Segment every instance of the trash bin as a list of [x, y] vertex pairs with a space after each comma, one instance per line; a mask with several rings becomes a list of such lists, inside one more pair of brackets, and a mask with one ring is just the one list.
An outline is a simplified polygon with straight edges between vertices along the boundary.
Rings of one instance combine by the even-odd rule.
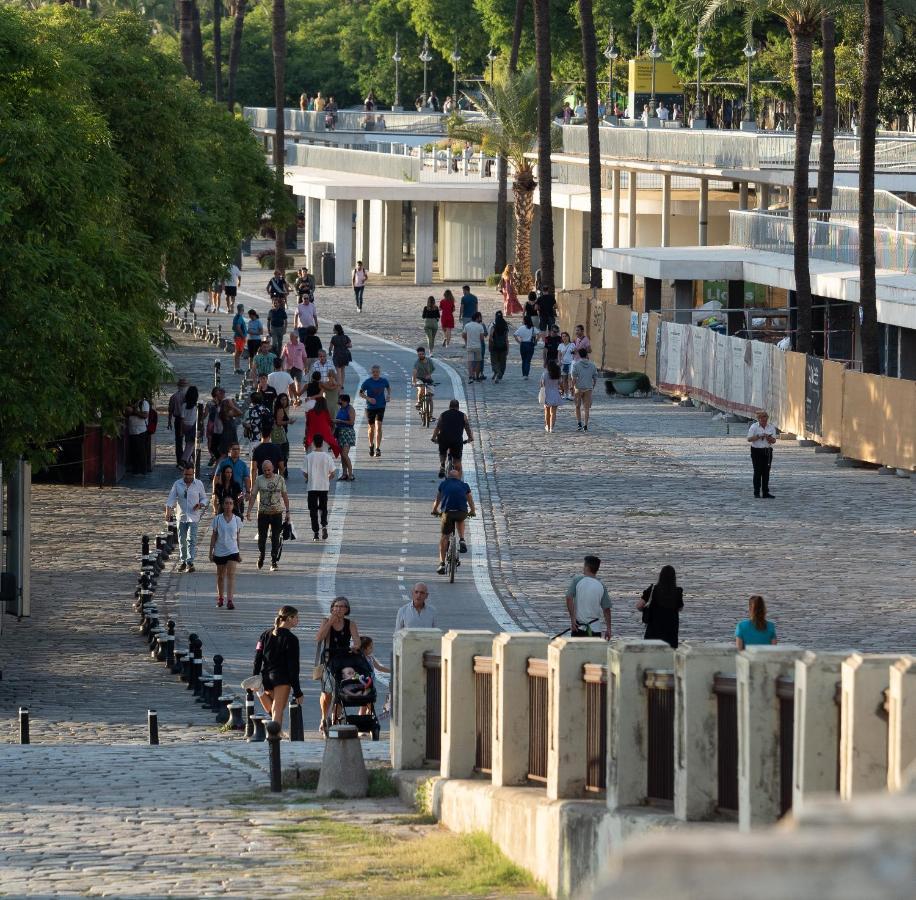
[[335, 286], [335, 253], [326, 251], [321, 254], [321, 262], [322, 284], [325, 286]]

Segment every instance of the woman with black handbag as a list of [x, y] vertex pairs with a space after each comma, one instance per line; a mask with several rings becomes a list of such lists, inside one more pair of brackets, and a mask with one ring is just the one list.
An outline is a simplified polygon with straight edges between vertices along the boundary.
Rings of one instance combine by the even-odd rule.
[[679, 623], [679, 612], [683, 607], [683, 590], [677, 585], [675, 569], [670, 564], [662, 567], [656, 583], [645, 590], [635, 607], [642, 612], [642, 620], [646, 627], [644, 639], [663, 640], [676, 650], [678, 645]]

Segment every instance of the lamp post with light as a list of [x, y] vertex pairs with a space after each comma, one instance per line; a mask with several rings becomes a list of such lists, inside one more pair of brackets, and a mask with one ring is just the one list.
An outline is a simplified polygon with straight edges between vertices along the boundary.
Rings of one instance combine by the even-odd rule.
[[495, 61], [498, 57], [499, 54], [495, 48], [491, 48], [488, 52], [487, 57], [486, 57], [489, 63], [490, 73], [490, 87], [492, 88], [494, 81], [494, 67]]
[[428, 65], [432, 59], [432, 55], [429, 50], [428, 35], [425, 35], [421, 52], [418, 57], [423, 64], [423, 92], [422, 96], [423, 102], [423, 106], [427, 107], [428, 96], [427, 85]]
[[450, 57], [453, 64], [453, 88], [452, 97], [453, 111], [457, 111], [458, 105], [457, 89], [458, 71], [458, 65], [462, 58], [459, 51], [457, 34], [456, 33], [454, 49]]
[[747, 62], [747, 77], [746, 94], [744, 114], [740, 126], [741, 131], [757, 131], [752, 99], [752, 62], [758, 52], [753, 44], [753, 40], [750, 35], [748, 41], [743, 49]]
[[653, 119], [657, 117], [656, 106], [656, 66], [657, 60], [663, 55], [658, 45], [654, 28], [653, 30], [652, 40], [646, 52], [652, 61], [651, 68], [651, 94], [649, 106], [649, 119]]
[[695, 100], [694, 115], [691, 127], [695, 129], [705, 129], [707, 125], [705, 117], [705, 112], [702, 107], [701, 100], [701, 64], [702, 60], [706, 55], [706, 51], [701, 39], [701, 33], [698, 28], [697, 37], [697, 42], [692, 52], [696, 60], [696, 93]]
[[395, 65], [395, 88], [393, 110], [398, 111], [402, 109], [400, 102], [399, 87], [399, 66], [402, 59], [399, 48], [399, 34], [396, 32], [396, 46], [392, 59]]
[[612, 27], [609, 34], [608, 42], [603, 52], [604, 56], [608, 61], [608, 97], [606, 113], [606, 120], [612, 124], [617, 124], [617, 118], [614, 112], [613, 78], [614, 74], [614, 65], [616, 60], [619, 56], [619, 52], [614, 42], [614, 33]]

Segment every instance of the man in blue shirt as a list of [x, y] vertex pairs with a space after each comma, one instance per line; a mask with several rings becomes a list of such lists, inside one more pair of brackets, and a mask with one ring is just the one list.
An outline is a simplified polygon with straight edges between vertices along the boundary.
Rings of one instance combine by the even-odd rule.
[[465, 284], [462, 288], [463, 293], [460, 302], [460, 314], [463, 325], [474, 319], [473, 318], [478, 309], [478, 298], [470, 290], [470, 286]]
[[441, 515], [441, 536], [439, 544], [439, 564], [436, 574], [445, 575], [445, 559], [449, 540], [457, 525], [461, 553], [467, 553], [467, 545], [465, 541], [465, 520], [469, 514], [476, 515], [476, 509], [469, 485], [460, 479], [457, 469], [453, 468], [448, 471], [448, 477], [440, 483], [432, 511], [433, 515]]
[[374, 365], [371, 369], [371, 376], [362, 383], [358, 394], [366, 401], [366, 408], [368, 423], [369, 452], [371, 457], [381, 457], [380, 445], [382, 437], [382, 424], [386, 405], [391, 396], [390, 384], [381, 374], [380, 366]]
[[230, 448], [228, 457], [222, 460], [218, 465], [214, 474], [214, 482], [218, 481], [220, 472], [224, 469], [231, 466], [233, 470], [233, 479], [241, 489], [242, 493], [239, 499], [239, 515], [244, 515], [244, 502], [251, 492], [251, 481], [249, 465], [240, 457], [240, 447], [239, 443], [234, 443]]

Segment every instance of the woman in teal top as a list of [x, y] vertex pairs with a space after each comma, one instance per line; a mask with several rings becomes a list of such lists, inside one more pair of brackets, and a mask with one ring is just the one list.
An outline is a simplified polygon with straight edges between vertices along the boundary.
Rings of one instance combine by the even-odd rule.
[[766, 619], [766, 604], [761, 595], [754, 595], [749, 598], [749, 611], [750, 617], [738, 623], [735, 633], [737, 650], [742, 650], [751, 645], [773, 645], [777, 644], [775, 625]]

